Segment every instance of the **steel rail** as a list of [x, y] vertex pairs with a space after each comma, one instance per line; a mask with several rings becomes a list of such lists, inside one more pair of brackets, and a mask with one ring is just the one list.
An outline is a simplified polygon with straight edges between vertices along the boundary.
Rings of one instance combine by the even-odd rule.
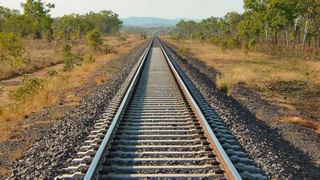
[[237, 180], [241, 180], [242, 179], [238, 171], [235, 167], [232, 162], [215, 135], [202, 112], [197, 104], [194, 99], [189, 90], [182, 79], [171, 61], [172, 61], [167, 54], [165, 50], [165, 47], [162, 41], [159, 39], [161, 49], [173, 74], [186, 98], [190, 105], [194, 111], [205, 133], [206, 134], [209, 141], [215, 151], [214, 151], [217, 155], [224, 170], [225, 170], [226, 174], [229, 179]]
[[[225, 176], [229, 179], [241, 180], [242, 179], [239, 173], [236, 169], [209, 125], [205, 117], [201, 111], [199, 107], [195, 101], [188, 88], [183, 81], [168, 55], [166, 51], [166, 47], [160, 39], [158, 39], [160, 43], [160, 47], [163, 54], [177, 83], [179, 88], [186, 98], [188, 103], [194, 112], [200, 124], [203, 129], [208, 141], [213, 149], [214, 155], [215, 153], [220, 161], [220, 164], [225, 172]], [[95, 179], [98, 177], [98, 173], [105, 158], [111, 143], [116, 130], [119, 125], [126, 107], [128, 104], [133, 94], [136, 85], [141, 75], [143, 68], [155, 39], [153, 39], [145, 51], [140, 59], [140, 63], [135, 73], [125, 94], [108, 130], [101, 143], [90, 165], [88, 170], [85, 175], [84, 179], [87, 180]]]
[[141, 73], [146, 60], [148, 57], [151, 48], [154, 41], [154, 39], [153, 38], [144, 53], [140, 61], [140, 64], [138, 68], [135, 73], [134, 77], [131, 82], [116, 113], [109, 128], [100, 145], [88, 169], [84, 178], [86, 180], [96, 179], [97, 171], [99, 171], [100, 166], [104, 159], [108, 148], [112, 140], [112, 137], [119, 122], [127, 104], [128, 103], [131, 96], [138, 81], [139, 77]]

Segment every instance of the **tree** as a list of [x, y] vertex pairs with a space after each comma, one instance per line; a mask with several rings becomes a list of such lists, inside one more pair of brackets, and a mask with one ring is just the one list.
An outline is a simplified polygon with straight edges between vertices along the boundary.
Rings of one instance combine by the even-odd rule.
[[192, 39], [192, 35], [197, 31], [198, 27], [197, 28], [197, 23], [193, 21], [186, 21], [182, 20], [176, 25], [178, 29], [182, 34], [190, 39]]
[[121, 27], [122, 23], [119, 19], [118, 14], [111, 12], [113, 11], [108, 11], [104, 10], [97, 13], [91, 12], [87, 14], [86, 15], [85, 17], [88, 22], [99, 31], [106, 34], [114, 34], [118, 32]]
[[269, 20], [270, 18], [270, 23], [269, 23], [272, 30], [274, 31], [275, 35], [275, 44], [278, 44], [278, 32], [282, 30], [286, 31], [285, 32], [285, 43], [288, 49], [289, 45], [289, 29], [293, 27], [295, 18], [296, 5], [295, 1], [287, 0], [269, 0], [267, 4], [267, 13], [266, 15]]
[[52, 28], [54, 32], [54, 36], [59, 39], [70, 40], [74, 40], [83, 38], [90, 31], [95, 29], [104, 34], [109, 35], [113, 35], [119, 32], [122, 22], [118, 19], [118, 15], [110, 11], [102, 11], [98, 13], [91, 12], [84, 15], [80, 15], [76, 14], [66, 15], [62, 17], [55, 19], [52, 25]]
[[0, 6], [0, 31], [3, 31], [4, 25], [5, 22], [7, 18], [13, 15], [18, 15], [19, 13], [19, 11], [17, 10], [11, 10], [5, 7]]
[[218, 35], [219, 31], [219, 18], [214, 17], [210, 17], [210, 18], [202, 20], [199, 24], [201, 33], [203, 36], [202, 38], [206, 39], [212, 37], [214, 35]]
[[18, 35], [21, 37], [26, 37], [32, 34], [33, 30], [31, 26], [30, 27], [31, 22], [30, 19], [29, 19], [22, 15], [18, 14], [15, 14], [8, 16], [5, 20], [3, 24], [3, 28], [2, 28], [4, 32], [17, 34]]
[[97, 30], [93, 30], [89, 32], [88, 31], [87, 38], [87, 42], [89, 46], [95, 48], [93, 49], [97, 49], [100, 48], [103, 43], [103, 41], [101, 37], [102, 36], [100, 32]]
[[3, 61], [9, 61], [13, 66], [17, 60], [21, 60], [17, 58], [19, 58], [21, 57], [25, 50], [24, 45], [21, 39], [16, 35], [12, 33], [0, 33], [0, 60]]
[[64, 70], [67, 71], [71, 70], [74, 66], [74, 57], [71, 50], [72, 50], [72, 48], [69, 44], [65, 44], [63, 48], [64, 56]]
[[31, 23], [30, 25], [32, 30], [33, 36], [34, 38], [39, 39], [43, 38], [44, 36], [48, 38], [48, 39], [52, 38], [52, 32], [51, 25], [53, 20], [51, 18], [49, 13], [52, 8], [54, 8], [54, 5], [49, 3], [45, 4], [40, 0], [28, 0], [24, 3], [22, 3], [23, 11], [24, 9], [24, 14], [23, 14]]
[[66, 15], [62, 17], [57, 19], [54, 21], [52, 26], [54, 33], [55, 38], [60, 39], [69, 40], [73, 40], [80, 39], [87, 34], [87, 32], [95, 28], [93, 27], [95, 26], [91, 25], [88, 21], [87, 22], [85, 16], [81, 16], [76, 14], [72, 14], [70, 15]]
[[243, 17], [242, 15], [236, 12], [229, 12], [231, 13], [227, 13], [224, 17], [225, 22], [226, 20], [228, 30], [227, 30], [230, 34], [231, 36], [236, 37], [237, 35], [237, 27], [241, 21], [242, 21]]

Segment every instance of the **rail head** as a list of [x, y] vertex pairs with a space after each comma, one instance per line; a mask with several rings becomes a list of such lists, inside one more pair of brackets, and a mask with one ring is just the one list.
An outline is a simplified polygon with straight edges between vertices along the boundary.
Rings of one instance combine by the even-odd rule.
[[107, 151], [107, 149], [112, 139], [112, 137], [118, 125], [125, 108], [134, 90], [134, 88], [137, 82], [142, 71], [144, 65], [149, 53], [153, 43], [154, 39], [153, 38], [142, 55], [139, 61], [140, 63], [127, 89], [125, 94], [122, 99], [121, 103], [114, 117], [110, 126], [107, 131], [107, 132], [103, 139], [88, 169], [84, 178], [85, 180], [89, 180], [96, 179], [97, 177], [97, 173], [104, 158]]
[[166, 52], [165, 47], [162, 41], [159, 39], [161, 49], [173, 74], [177, 81], [187, 100], [195, 113], [197, 117], [200, 121], [200, 123], [205, 130], [205, 132], [209, 141], [216, 153], [219, 158], [221, 164], [226, 173], [227, 177], [230, 179], [237, 180], [241, 180], [242, 178], [227, 154], [223, 148], [221, 144], [211, 128], [202, 112], [191, 94], [188, 88], [185, 84], [183, 80], [176, 69], [171, 60]]

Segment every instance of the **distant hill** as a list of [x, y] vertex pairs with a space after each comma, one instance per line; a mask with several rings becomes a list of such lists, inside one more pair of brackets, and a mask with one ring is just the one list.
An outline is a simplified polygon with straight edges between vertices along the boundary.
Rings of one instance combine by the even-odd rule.
[[122, 18], [123, 24], [125, 26], [130, 26], [147, 27], [164, 27], [175, 26], [181, 19], [168, 19], [149, 17], [130, 17], [128, 18]]

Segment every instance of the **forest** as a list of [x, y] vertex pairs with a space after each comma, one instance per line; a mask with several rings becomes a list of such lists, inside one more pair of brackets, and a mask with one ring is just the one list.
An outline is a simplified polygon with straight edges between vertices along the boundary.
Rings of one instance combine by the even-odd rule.
[[252, 50], [266, 50], [270, 52], [278, 52], [299, 53], [303, 52], [307, 54], [318, 55], [320, 47], [320, 0], [244, 0], [244, 13], [230, 12], [223, 17], [210, 17], [199, 22], [191, 21], [180, 21], [173, 32], [175, 38], [193, 39], [195, 38], [209, 41], [224, 48], [241, 48], [247, 51]]

